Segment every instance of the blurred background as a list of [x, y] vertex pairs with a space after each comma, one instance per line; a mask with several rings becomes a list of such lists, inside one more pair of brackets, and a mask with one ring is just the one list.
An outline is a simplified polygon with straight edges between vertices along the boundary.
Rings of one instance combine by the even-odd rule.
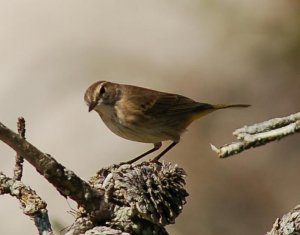
[[[200, 234], [242, 234], [246, 235], [263, 234], [270, 230], [275, 219], [291, 209], [300, 202], [299, 172], [300, 158], [299, 144], [300, 136], [296, 135], [260, 148], [249, 150], [235, 157], [219, 160], [208, 144], [220, 145], [233, 141], [232, 131], [241, 126], [297, 112], [300, 107], [300, 2], [295, 0], [279, 1], [204, 0], [182, 1], [41, 1], [36, 0], [20, 1], [0, 1], [0, 121], [15, 131], [17, 118], [23, 115], [27, 124], [27, 139], [41, 150], [51, 154], [60, 162], [86, 180], [102, 167], [132, 158], [149, 149], [151, 145], [132, 142], [120, 138], [109, 131], [100, 120], [96, 112], [88, 113], [83, 97], [86, 88], [95, 81], [102, 80], [131, 84], [184, 95], [199, 101], [214, 103], [252, 103], [252, 108], [240, 110], [225, 110], [214, 113], [192, 124], [184, 135], [181, 143], [165, 156], [163, 160], [179, 164], [188, 174], [186, 186], [190, 194], [182, 214], [177, 218], [176, 224], [166, 227], [171, 235]], [[66, 200], [26, 162], [23, 181], [34, 189], [47, 203], [52, 222], [58, 230], [70, 225], [74, 219], [67, 211], [77, 207], [70, 200]], [[9, 196], [0, 196], [0, 234], [38, 234], [32, 221], [22, 214], [16, 199]], [[11, 177], [14, 164], [14, 152], [4, 144], [0, 142], [0, 170]]]

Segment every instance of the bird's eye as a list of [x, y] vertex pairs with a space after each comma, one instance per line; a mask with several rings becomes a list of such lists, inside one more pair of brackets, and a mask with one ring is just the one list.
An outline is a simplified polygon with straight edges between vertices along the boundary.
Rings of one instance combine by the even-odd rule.
[[101, 86], [99, 93], [99, 96], [102, 97], [105, 95], [106, 91], [106, 87], [105, 86]]

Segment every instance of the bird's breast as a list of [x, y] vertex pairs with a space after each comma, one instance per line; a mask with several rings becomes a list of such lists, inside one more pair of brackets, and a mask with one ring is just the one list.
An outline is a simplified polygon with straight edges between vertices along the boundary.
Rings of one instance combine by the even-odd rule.
[[141, 142], [146, 143], [155, 143], [167, 140], [171, 140], [176, 139], [177, 141], [177, 136], [173, 138], [168, 131], [163, 128], [158, 128], [155, 123], [154, 120], [147, 117], [138, 112], [128, 112], [123, 109], [117, 107], [111, 108], [112, 107], [101, 108], [98, 113], [107, 127], [115, 134], [123, 138], [133, 141]]

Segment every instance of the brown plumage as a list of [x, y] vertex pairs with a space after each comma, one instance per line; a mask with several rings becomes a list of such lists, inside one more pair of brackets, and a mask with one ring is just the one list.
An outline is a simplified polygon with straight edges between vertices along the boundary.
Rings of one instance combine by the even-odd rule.
[[154, 148], [139, 156], [125, 163], [131, 163], [157, 150], [161, 147], [162, 141], [171, 140], [172, 144], [159, 154], [153, 161], [157, 161], [168, 151], [180, 141], [180, 136], [193, 121], [216, 110], [221, 109], [237, 107], [248, 107], [249, 105], [242, 104], [226, 105], [221, 104], [213, 105], [206, 103], [200, 103], [181, 95], [162, 92], [140, 87], [128, 85], [113, 83], [105, 81], [98, 81], [90, 86], [87, 90], [84, 97], [86, 103], [89, 107], [89, 111], [94, 110], [98, 113], [108, 128], [114, 133], [126, 139], [146, 143], [154, 143]]

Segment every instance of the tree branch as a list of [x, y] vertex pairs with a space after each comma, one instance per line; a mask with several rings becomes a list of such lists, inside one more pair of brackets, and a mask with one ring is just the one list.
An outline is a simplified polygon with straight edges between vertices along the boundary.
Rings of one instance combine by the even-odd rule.
[[239, 153], [247, 149], [260, 146], [276, 140], [279, 140], [287, 136], [300, 132], [300, 112], [299, 112], [286, 117], [272, 119], [267, 121], [238, 129], [233, 132], [233, 135], [236, 136], [239, 141], [224, 145], [218, 148], [211, 144], [212, 150], [216, 152], [220, 158], [225, 158]]
[[271, 231], [266, 234], [267, 235], [287, 235], [287, 234], [291, 235], [295, 235], [300, 234], [300, 204], [293, 209], [282, 217], [281, 219], [277, 218], [275, 222]]
[[[64, 167], [48, 154], [42, 152], [20, 136], [9, 129], [0, 122], [0, 139], [7, 144], [12, 148], [20, 155], [24, 157], [27, 161], [35, 167], [38, 172], [42, 175], [65, 197], [69, 197], [75, 201], [81, 206], [85, 208], [88, 212], [100, 208], [100, 203], [103, 198], [104, 192], [100, 190], [96, 191], [86, 182], [80, 178], [73, 172]], [[103, 219], [105, 219], [107, 215], [103, 209]]]
[[28, 186], [24, 185], [21, 181], [10, 178], [0, 172], [0, 194], [9, 194], [17, 198], [20, 202], [24, 214], [30, 216], [34, 221], [37, 228], [38, 228], [39, 234], [47, 235], [51, 235], [53, 234], [50, 222], [49, 223], [48, 213], [46, 208], [47, 204], [37, 195], [35, 191]]

